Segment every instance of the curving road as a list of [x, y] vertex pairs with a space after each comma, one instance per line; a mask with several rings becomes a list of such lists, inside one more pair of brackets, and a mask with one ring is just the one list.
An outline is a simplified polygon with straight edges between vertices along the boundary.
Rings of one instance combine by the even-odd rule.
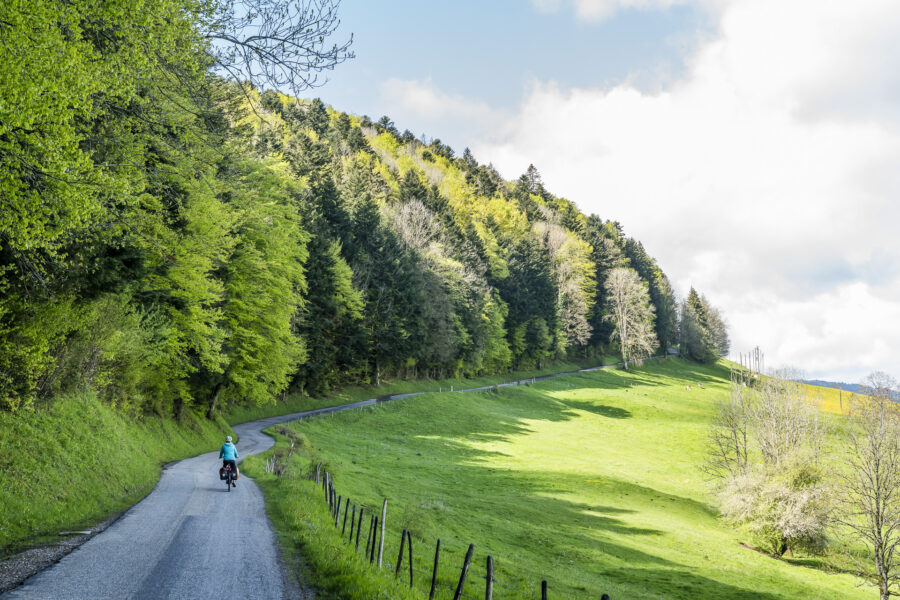
[[[22, 599], [197, 599], [218, 598], [241, 599], [279, 599], [307, 595], [291, 584], [279, 556], [275, 537], [265, 512], [263, 494], [252, 480], [243, 476], [230, 494], [217, 476], [218, 454], [214, 452], [173, 463], [163, 470], [160, 481], [151, 493], [108, 528], [73, 551], [51, 567], [33, 576], [22, 585], [0, 596], [3, 600]], [[238, 448], [242, 457], [266, 451], [274, 442], [263, 430], [274, 425], [302, 418], [373, 405], [389, 400], [416, 396], [427, 391], [382, 397], [346, 405], [268, 418], [234, 426], [239, 437]], [[498, 384], [503, 387], [581, 372], [592, 371], [619, 365], [604, 366]], [[455, 390], [462, 392], [490, 389], [494, 386]]]
[[[203, 598], [278, 599], [289, 597], [274, 535], [265, 512], [263, 494], [252, 480], [242, 477], [230, 494], [218, 479], [217, 470], [221, 464], [216, 451], [168, 465], [154, 490], [102, 533], [91, 539], [55, 564], [4, 595], [2, 599], [199, 599]], [[273, 445], [272, 438], [262, 433], [264, 428], [305, 416], [301, 413], [251, 422], [233, 427], [239, 436], [238, 447], [242, 457], [264, 451]]]

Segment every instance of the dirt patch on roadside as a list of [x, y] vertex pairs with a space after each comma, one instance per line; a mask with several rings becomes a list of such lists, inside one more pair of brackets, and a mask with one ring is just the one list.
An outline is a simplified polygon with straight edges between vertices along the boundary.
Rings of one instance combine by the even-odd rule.
[[0, 560], [0, 594], [4, 593], [19, 586], [32, 576], [55, 564], [65, 556], [93, 537], [106, 529], [123, 515], [124, 511], [90, 528], [74, 532], [57, 541], [26, 548], [10, 557]]

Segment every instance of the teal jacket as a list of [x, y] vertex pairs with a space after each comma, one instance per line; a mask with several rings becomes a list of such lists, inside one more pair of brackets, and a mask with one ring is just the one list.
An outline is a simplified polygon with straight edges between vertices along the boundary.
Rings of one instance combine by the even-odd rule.
[[239, 457], [238, 452], [234, 444], [227, 441], [221, 448], [219, 458], [225, 460], [235, 460]]

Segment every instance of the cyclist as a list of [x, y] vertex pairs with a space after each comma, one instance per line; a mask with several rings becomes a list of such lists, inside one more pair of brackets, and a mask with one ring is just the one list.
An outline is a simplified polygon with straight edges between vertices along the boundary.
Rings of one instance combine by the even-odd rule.
[[[231, 466], [235, 473], [235, 479], [239, 478], [239, 472], [237, 467], [236, 460], [239, 456], [237, 449], [232, 442], [232, 438], [229, 434], [226, 438], [225, 442], [220, 450], [219, 458], [224, 460], [222, 469], [229, 465]], [[231, 486], [236, 487], [236, 482], [233, 481]]]

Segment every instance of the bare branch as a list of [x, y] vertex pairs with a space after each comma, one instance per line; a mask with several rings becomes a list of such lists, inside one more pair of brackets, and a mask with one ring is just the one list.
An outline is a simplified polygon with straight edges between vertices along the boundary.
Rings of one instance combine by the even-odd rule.
[[307, 89], [323, 85], [328, 79], [319, 79], [322, 72], [332, 68], [355, 56], [350, 49], [353, 39], [352, 34], [347, 41], [329, 45], [328, 40], [339, 28], [338, 10], [341, 0], [230, 0], [222, 3], [203, 23], [205, 37], [209, 42], [209, 54], [220, 71], [237, 82], [249, 81], [258, 88], [268, 87], [287, 90], [295, 94]]

